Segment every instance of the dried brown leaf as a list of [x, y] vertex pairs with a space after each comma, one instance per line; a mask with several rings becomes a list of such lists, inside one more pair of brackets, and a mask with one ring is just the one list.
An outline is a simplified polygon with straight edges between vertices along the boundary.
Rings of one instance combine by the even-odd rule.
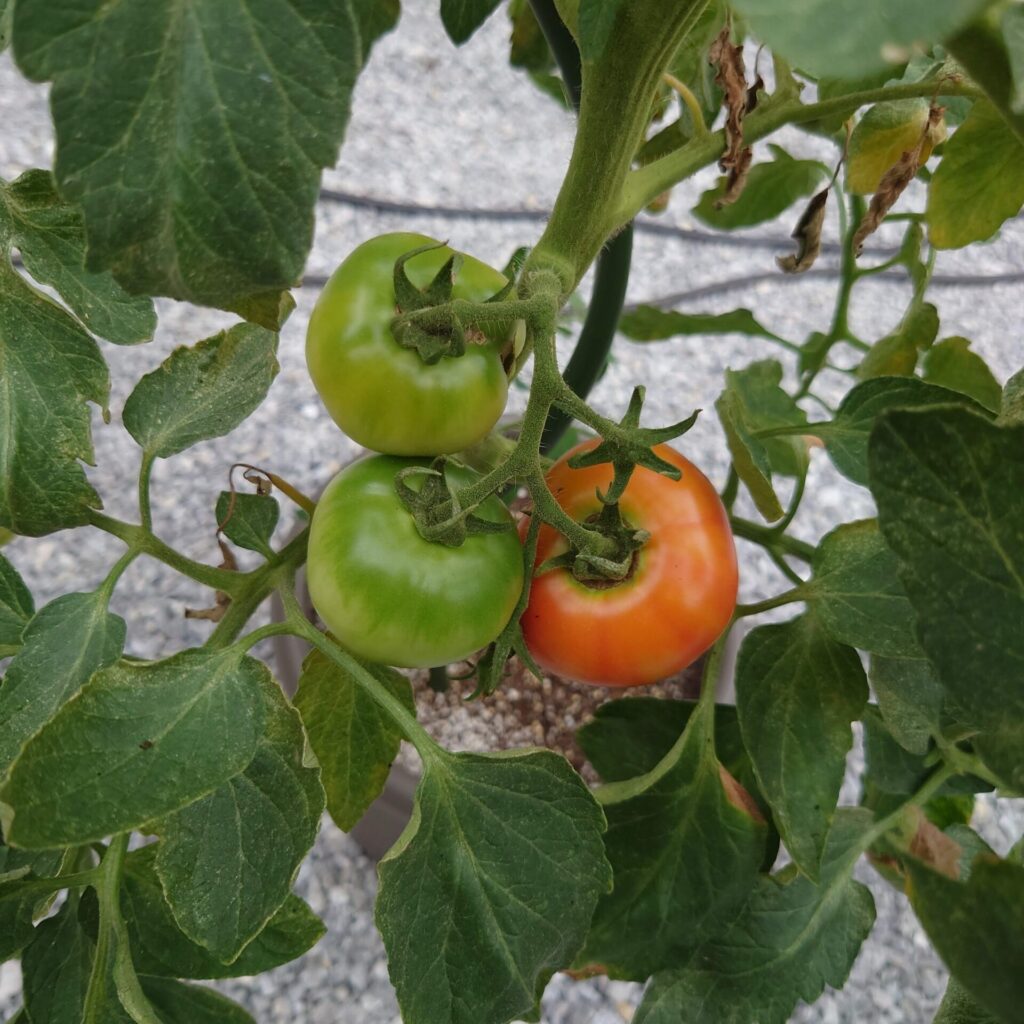
[[937, 871], [953, 879], [958, 878], [960, 859], [963, 852], [962, 847], [933, 824], [916, 808], [919, 817], [917, 830], [909, 845], [909, 853], [928, 864]]
[[859, 256], [862, 252], [864, 241], [875, 232], [888, 212], [919, 171], [926, 142], [935, 137], [945, 109], [932, 104], [928, 117], [917, 143], [911, 150], [903, 152], [899, 160], [883, 176], [870, 202], [868, 210], [857, 229], [853, 239], [854, 255]]
[[776, 257], [776, 263], [783, 272], [790, 274], [798, 274], [810, 269], [820, 252], [822, 231], [827, 202], [831, 185], [812, 197], [804, 211], [791, 235], [798, 243], [797, 253], [781, 257]]
[[[184, 618], [206, 620], [218, 623], [225, 615], [231, 602], [231, 597], [227, 593], [217, 590], [215, 596], [215, 604], [211, 608], [197, 609], [185, 608]], [[233, 571], [238, 571], [237, 561], [231, 548], [224, 540], [218, 537], [218, 543], [223, 559], [217, 568]]]
[[708, 57], [716, 68], [715, 80], [722, 90], [726, 116], [724, 128], [726, 148], [719, 161], [719, 168], [728, 174], [725, 193], [715, 204], [718, 209], [735, 201], [742, 191], [752, 159], [752, 151], [743, 144], [743, 120], [751, 100], [756, 105], [757, 82], [748, 92], [742, 48], [730, 42], [731, 26], [728, 21], [712, 44]]

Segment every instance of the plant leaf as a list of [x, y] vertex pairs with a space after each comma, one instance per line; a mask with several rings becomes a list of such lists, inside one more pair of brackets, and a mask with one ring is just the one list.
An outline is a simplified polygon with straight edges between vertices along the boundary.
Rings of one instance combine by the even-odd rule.
[[909, 56], [912, 48], [919, 49], [945, 38], [970, 21], [986, 6], [986, 0], [905, 0], [895, 7], [887, 0], [860, 0], [839, 5], [830, 0], [735, 0], [734, 7], [746, 20], [751, 33], [794, 65], [817, 77], [858, 78]]
[[[294, 703], [301, 715], [312, 748], [320, 763], [329, 813], [343, 831], [351, 830], [383, 789], [392, 763], [398, 752], [402, 734], [390, 716], [338, 665], [314, 649], [304, 660]], [[410, 681], [393, 669], [368, 663], [365, 668], [414, 715], [415, 706]]]
[[167, 458], [202, 440], [227, 434], [242, 422], [263, 400], [279, 369], [276, 354], [278, 338], [276, 334], [251, 324], [240, 324], [187, 348], [179, 347], [157, 368], [139, 381], [126, 402], [123, 414], [124, 426], [149, 455]]
[[96, 671], [115, 662], [122, 653], [127, 627], [123, 619], [107, 611], [108, 595], [101, 591], [63, 595], [41, 609], [25, 629], [21, 651], [11, 662], [0, 691], [0, 779], [4, 776], [26, 742], [46, 724], [70, 698], [80, 691]]
[[605, 843], [614, 874], [614, 889], [599, 902], [579, 964], [600, 963], [612, 976], [643, 980], [655, 971], [677, 963], [694, 946], [737, 914], [752, 888], [763, 857], [767, 832], [763, 821], [734, 805], [723, 786], [713, 742], [710, 715], [698, 713], [690, 718], [685, 731], [650, 773], [627, 781], [609, 784], [596, 792], [609, 821]]
[[676, 336], [735, 333], [777, 340], [783, 340], [761, 325], [750, 311], [742, 308], [721, 314], [688, 314], [647, 305], [643, 305], [626, 313], [620, 318], [618, 329], [631, 340], [644, 342], [664, 340]]
[[865, 380], [882, 376], [913, 376], [920, 351], [927, 349], [935, 339], [939, 328], [939, 317], [936, 307], [930, 303], [914, 301], [911, 305], [895, 332], [875, 342], [856, 369], [857, 376]]
[[624, 0], [579, 0], [578, 19], [578, 38], [582, 60], [597, 60], [605, 50], [612, 33], [616, 18]]
[[269, 495], [221, 492], [218, 498], [215, 512], [218, 524], [223, 523], [223, 532], [228, 539], [240, 547], [255, 551], [270, 557], [273, 553], [270, 540], [278, 521], [280, 509], [277, 501]]
[[8, 841], [30, 849], [85, 843], [140, 826], [185, 805], [210, 792], [246, 767], [253, 758], [264, 721], [263, 690], [267, 667], [235, 649], [217, 650], [203, 648], [184, 651], [158, 663], [119, 663], [99, 671], [21, 750], [0, 790], [0, 814]]
[[143, 991], [164, 1024], [256, 1024], [251, 1015], [234, 1001], [208, 987], [193, 985], [166, 978], [145, 978], [140, 979]]
[[933, 666], [925, 657], [892, 658], [873, 655], [870, 661], [868, 677], [882, 716], [893, 735], [906, 750], [922, 755], [928, 751], [932, 733], [939, 731], [944, 691]]
[[1002, 399], [1002, 388], [983, 359], [970, 350], [971, 341], [963, 337], [949, 337], [934, 345], [924, 354], [923, 376], [926, 381], [967, 395], [993, 413], [999, 413]]
[[1021, 909], [1024, 905], [1024, 867], [983, 854], [973, 864], [967, 883], [955, 881], [913, 859], [908, 859], [906, 866], [910, 877], [909, 893], [912, 906], [939, 954], [952, 972], [982, 1006], [1006, 1021], [1017, 1019], [1024, 995], [1024, 979], [1019, 968], [1024, 959], [1024, 932], [1021, 928]]
[[814, 609], [820, 621], [835, 641], [873, 653], [895, 657], [915, 657], [921, 654], [914, 632], [914, 613], [898, 577], [898, 561], [883, 539], [875, 519], [842, 524], [822, 539], [813, 556], [813, 578], [802, 587], [802, 595]]
[[955, 977], [950, 977], [943, 1000], [933, 1020], [933, 1024], [1001, 1024], [998, 1020], [981, 1007]]
[[850, 878], [848, 848], [871, 821], [865, 812], [845, 808], [837, 814], [825, 852], [820, 885], [791, 870], [774, 877], [761, 876], [741, 916], [719, 936], [701, 947], [683, 968], [656, 975], [634, 1018], [635, 1024], [678, 1024], [682, 1021], [706, 1020], [715, 1024], [786, 1024], [799, 1000], [812, 1004], [828, 985], [841, 989], [876, 916], [870, 890]]
[[[348, 117], [350, 95], [362, 58], [358, 27], [350, 5], [327, 0], [256, 0], [184, 6], [174, 0], [155, 0], [54, 8], [50, 0], [21, 0], [14, 15], [14, 53], [22, 71], [34, 81], [52, 81], [51, 104], [57, 139], [56, 177], [63, 196], [83, 207], [88, 241], [87, 269], [109, 269], [130, 292], [163, 295], [233, 311], [250, 296], [291, 288], [299, 278], [312, 240], [314, 206], [322, 167], [333, 166]], [[117, 60], [97, 64], [98, 52], [118, 54]]]
[[807, 431], [821, 438], [834, 465], [847, 478], [864, 486], [868, 485], [868, 438], [876, 421], [884, 412], [899, 408], [912, 408], [961, 403], [980, 412], [981, 408], [960, 393], [935, 385], [925, 383], [914, 377], [882, 376], [873, 378], [855, 386], [844, 397], [833, 421], [810, 424]]
[[0, 526], [25, 535], [36, 536], [87, 523], [90, 509], [101, 507], [100, 497], [86, 479], [81, 463], [93, 460], [89, 401], [105, 410], [110, 388], [108, 369], [94, 339], [63, 309], [30, 287], [0, 252], [0, 363], [4, 368], [4, 386], [0, 393], [0, 421], [6, 425], [0, 440]]
[[325, 933], [324, 925], [298, 895], [290, 894], [264, 927], [229, 966], [216, 959], [207, 949], [191, 940], [179, 927], [165, 898], [154, 866], [159, 844], [144, 847], [129, 854], [125, 861], [121, 895], [122, 910], [127, 921], [133, 960], [140, 974], [199, 979], [211, 979], [256, 975], [290, 961], [307, 952]]
[[605, 818], [590, 792], [564, 759], [550, 751], [532, 750], [489, 755], [443, 754], [429, 762], [417, 790], [413, 817], [402, 836], [380, 864], [376, 918], [388, 955], [389, 971], [406, 1024], [500, 1024], [532, 1011], [552, 971], [567, 966], [580, 947], [599, 895], [609, 889], [611, 879], [601, 840]]
[[877, 503], [882, 534], [901, 562], [900, 575], [918, 620], [917, 634], [923, 650], [936, 668], [946, 693], [964, 713], [964, 723], [984, 730], [974, 741], [985, 762], [1014, 788], [1024, 789], [1024, 610], [1024, 542], [1019, 497], [1024, 491], [1024, 426], [998, 427], [980, 416], [959, 407], [889, 412], [872, 431], [869, 453], [871, 488]]
[[802, 197], [813, 193], [824, 175], [824, 170], [818, 161], [795, 159], [780, 147], [772, 145], [773, 160], [753, 165], [749, 172], [742, 192], [733, 203], [723, 206], [716, 205], [722, 198], [727, 180], [722, 177], [714, 188], [704, 192], [693, 211], [698, 220], [716, 229], [727, 230], [755, 225], [775, 219]]
[[[22, 636], [26, 626], [35, 613], [33, 598], [14, 566], [0, 553], [0, 657], [15, 654], [22, 644]], [[3, 704], [3, 699], [0, 695], [0, 708]]]
[[36, 879], [54, 877], [61, 869], [65, 851], [30, 852], [14, 849], [0, 842], [0, 964], [17, 954], [34, 938], [34, 917], [52, 901], [52, 894], [41, 894], [33, 884]]
[[946, 144], [942, 159], [929, 186], [926, 218], [930, 242], [938, 249], [957, 248], [992, 237], [1006, 220], [1016, 215], [1024, 202], [1024, 177], [1019, 170], [1024, 157], [1024, 144], [1009, 128], [995, 107], [988, 100], [978, 100], [966, 120]]
[[[846, 160], [849, 190], [865, 196], [874, 193], [878, 188], [886, 172], [897, 163], [903, 153], [914, 149], [928, 125], [929, 102], [923, 98], [878, 103], [869, 108], [858, 121], [850, 136]], [[944, 125], [940, 122], [936, 127], [941, 138], [927, 138], [920, 154], [920, 163], [924, 164], [929, 157], [934, 145], [945, 137]]]
[[773, 818], [795, 863], [810, 879], [817, 879], [845, 768], [845, 759], [852, 743], [851, 722], [861, 717], [868, 694], [863, 669], [855, 651], [832, 640], [816, 617], [809, 612], [790, 621], [757, 627], [747, 635], [739, 652], [736, 673], [737, 708], [743, 738], [761, 788], [773, 810]]
[[85, 265], [86, 240], [81, 211], [58, 196], [52, 176], [48, 171], [29, 170], [9, 185], [0, 181], [0, 237], [6, 237], [8, 246], [17, 248], [26, 269], [36, 281], [53, 287], [86, 328], [92, 333], [117, 344], [133, 344], [151, 339], [157, 319], [150, 299], [128, 295], [108, 272], [91, 272]]
[[[679, 739], [697, 706], [695, 702], [655, 698], [632, 697], [607, 702], [599, 707], [593, 718], [576, 732], [577, 742], [604, 782], [626, 781], [654, 770]], [[766, 819], [771, 811], [759, 790], [749, 757], [744, 747], [735, 706], [720, 704], [715, 706], [714, 725], [715, 752], [721, 764], [753, 796]]]
[[325, 803], [318, 770], [303, 763], [305, 739], [298, 713], [291, 708], [269, 673], [262, 674], [266, 726], [250, 765], [213, 791], [153, 825], [162, 838], [156, 853], [156, 867], [166, 899], [180, 928], [224, 963], [232, 963], [288, 898], [299, 866], [313, 844]]
[[441, 0], [441, 19], [449, 38], [458, 45], [466, 42], [487, 19], [499, 4], [500, 0]]

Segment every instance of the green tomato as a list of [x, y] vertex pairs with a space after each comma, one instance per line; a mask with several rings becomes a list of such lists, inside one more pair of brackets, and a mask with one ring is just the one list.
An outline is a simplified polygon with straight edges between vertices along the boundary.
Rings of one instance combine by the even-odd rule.
[[[460, 547], [448, 547], [423, 539], [397, 494], [394, 481], [399, 470], [409, 465], [429, 465], [429, 461], [377, 455], [359, 460], [337, 475], [319, 499], [312, 519], [307, 566], [307, 582], [312, 602], [324, 624], [354, 654], [372, 661], [404, 667], [429, 667], [461, 660], [494, 640], [510, 619], [522, 589], [524, 576], [522, 549], [509, 512], [496, 496], [487, 499], [476, 511], [481, 518], [510, 525], [506, 532], [471, 534]], [[452, 486], [463, 486], [476, 478], [470, 470], [448, 465], [447, 477]], [[407, 482], [418, 491], [423, 478], [414, 476]]]
[[[317, 301], [309, 323], [306, 348], [307, 365], [315, 386], [334, 421], [356, 442], [376, 451], [399, 455], [433, 455], [464, 450], [484, 437], [500, 417], [507, 399], [507, 380], [500, 353], [510, 331], [468, 345], [465, 354], [426, 365], [416, 351], [400, 346], [389, 329], [397, 308], [393, 280], [395, 261], [407, 252], [435, 241], [420, 234], [397, 233], [378, 236], [357, 247], [334, 272]], [[466, 255], [454, 282], [453, 297], [482, 302], [496, 293], [507, 283], [502, 273]], [[418, 255], [404, 265], [409, 279], [419, 288], [429, 283], [453, 251], [443, 246]]]

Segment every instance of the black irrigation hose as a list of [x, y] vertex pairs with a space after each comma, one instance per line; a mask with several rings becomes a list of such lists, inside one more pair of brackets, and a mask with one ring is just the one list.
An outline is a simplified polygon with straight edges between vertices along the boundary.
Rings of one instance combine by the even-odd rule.
[[[320, 191], [320, 198], [327, 202], [385, 213], [393, 213], [405, 216], [435, 216], [456, 219], [536, 222], [545, 222], [550, 216], [551, 210], [476, 208], [420, 204], [384, 199], [342, 191], [325, 189]], [[633, 221], [636, 231], [701, 244], [713, 244], [731, 247], [778, 250], [792, 247], [792, 238], [780, 236], [756, 236], [689, 229], [649, 218]], [[869, 246], [864, 249], [865, 255], [890, 256], [898, 252], [898, 247]], [[841, 246], [836, 242], [822, 242], [821, 252], [840, 252]]]

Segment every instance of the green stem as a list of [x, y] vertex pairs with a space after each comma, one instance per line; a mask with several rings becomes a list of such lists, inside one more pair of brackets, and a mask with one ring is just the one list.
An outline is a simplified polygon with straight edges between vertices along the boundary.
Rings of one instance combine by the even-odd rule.
[[765, 612], [781, 606], [805, 600], [805, 592], [802, 584], [784, 593], [762, 601], [750, 604], [737, 604], [735, 614], [736, 618], [747, 617]]
[[723, 504], [727, 510], [731, 510], [737, 498], [739, 489], [739, 477], [734, 464], [730, 463], [730, 467], [725, 485], [721, 494]]
[[235, 646], [247, 652], [258, 643], [265, 639], [279, 635], [292, 634], [292, 625], [286, 622], [273, 622], [256, 628], [235, 642]]
[[120, 539], [133, 548], [169, 565], [184, 575], [212, 588], [232, 594], [242, 587], [246, 575], [220, 569], [192, 560], [181, 554], [141, 526], [112, 518], [94, 510], [89, 510], [89, 524]]
[[685, 0], [667, 5], [661, 0], [636, 0], [618, 7], [614, 41], [597, 60], [584, 62], [578, 129], [569, 167], [544, 233], [532, 251], [523, 275], [528, 277], [533, 267], [547, 266], [561, 275], [563, 296], [569, 296], [606, 241], [633, 217], [616, 217], [621, 190], [650, 119], [651, 102], [663, 72], [681, 42], [706, 6], [707, 0]]
[[[625, 299], [630, 270], [633, 241], [633, 228], [630, 223], [602, 250], [597, 262], [591, 301], [578, 341], [564, 373], [565, 384], [578, 396], [585, 399], [605, 369]], [[547, 452], [553, 449], [573, 419], [559, 407], [549, 412], [540, 450]]]
[[228, 646], [235, 641], [241, 631], [260, 605], [266, 600], [275, 589], [294, 586], [294, 573], [305, 560], [310, 527], [306, 527], [264, 565], [250, 573], [241, 575], [242, 585], [233, 596], [227, 611], [207, 640], [205, 646], [217, 648]]
[[806, 562], [811, 562], [815, 552], [815, 546], [786, 534], [775, 535], [772, 527], [766, 527], [738, 517], [730, 517], [730, 522], [734, 535], [766, 547], [776, 547], [783, 552], [801, 559]]
[[117, 583], [124, 572], [140, 553], [138, 547], [130, 546], [112, 567], [98, 589], [105, 595], [107, 602], [109, 602]]
[[110, 970], [118, 921], [120, 920], [119, 897], [121, 874], [130, 833], [123, 833], [112, 837], [99, 866], [95, 886], [99, 907], [99, 920], [95, 951], [82, 1013], [82, 1021], [95, 1021], [107, 998], [108, 986], [111, 979]]
[[141, 524], [143, 529], [148, 533], [152, 533], [152, 521], [150, 488], [151, 476], [156, 456], [144, 451], [142, 458], [139, 474], [138, 487], [138, 500]]
[[[643, 167], [632, 171], [627, 178], [616, 213], [611, 218], [613, 229], [631, 220], [652, 201], [666, 190], [717, 160], [725, 148], [724, 132], [718, 131], [709, 136], [696, 138], [680, 148]], [[765, 103], [744, 120], [744, 141], [749, 145], [788, 124], [798, 124], [834, 116], [851, 114], [863, 106], [883, 101], [933, 96], [937, 85], [934, 80], [904, 83], [865, 90], [811, 104], [803, 104], [796, 100]], [[982, 92], [969, 82], [952, 82], [942, 87], [943, 94], [978, 97]]]
[[804, 472], [798, 477], [790, 503], [782, 519], [772, 525], [771, 529], [778, 535], [784, 534], [795, 517], [805, 492], [807, 473], [806, 467]]
[[355, 658], [308, 622], [290, 591], [282, 591], [287, 614], [286, 621], [294, 635], [303, 638], [341, 668], [388, 714], [404, 735], [414, 746], [425, 764], [436, 763], [441, 753], [437, 743], [426, 731], [409, 710], [363, 667]]
[[917, 791], [895, 810], [873, 824], [847, 856], [852, 858], [851, 864], [887, 833], [899, 825], [908, 807], [925, 805], [956, 772], [951, 767], [944, 765], [933, 772]]

